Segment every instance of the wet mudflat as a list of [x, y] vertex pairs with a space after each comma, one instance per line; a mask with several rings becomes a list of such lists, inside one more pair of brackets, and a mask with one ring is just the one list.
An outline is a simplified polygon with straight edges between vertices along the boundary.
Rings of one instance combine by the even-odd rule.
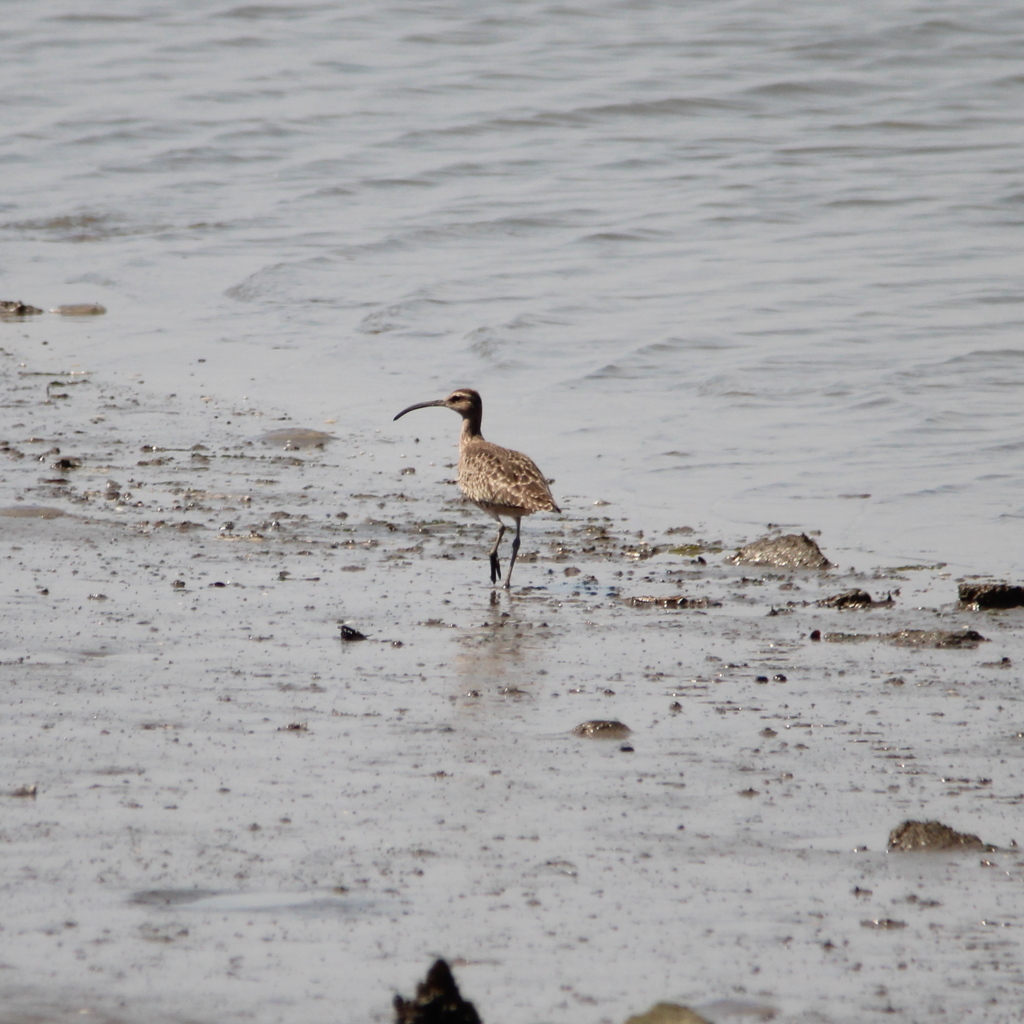
[[[461, 990], [487, 1021], [620, 1022], [658, 1002], [686, 1003], [709, 1020], [858, 1021], [880, 1017], [1009, 1020], [1021, 1001], [1022, 772], [1022, 609], [974, 610], [958, 602], [959, 577], [940, 565], [875, 565], [814, 538], [834, 567], [828, 571], [730, 563], [728, 556], [753, 539], [677, 531], [653, 536], [623, 508], [590, 506], [555, 482], [565, 515], [529, 518], [511, 595], [487, 585], [491, 522], [457, 497], [451, 465], [382, 425], [357, 431], [204, 396], [153, 394], [0, 353], [0, 531], [5, 622], [0, 660], [4, 737], [0, 753], [0, 834], [4, 856], [0, 1021], [383, 1021], [437, 954], [454, 964]], [[939, 821], [996, 848], [888, 853], [889, 832], [906, 819]], [[872, 600], [831, 601], [857, 590]]]

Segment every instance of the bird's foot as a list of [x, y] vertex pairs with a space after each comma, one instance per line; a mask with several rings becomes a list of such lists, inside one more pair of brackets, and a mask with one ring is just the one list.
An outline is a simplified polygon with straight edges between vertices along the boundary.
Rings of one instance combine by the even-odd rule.
[[501, 579], [501, 571], [499, 559], [496, 553], [492, 553], [490, 557], [490, 573], [492, 585], [497, 584]]

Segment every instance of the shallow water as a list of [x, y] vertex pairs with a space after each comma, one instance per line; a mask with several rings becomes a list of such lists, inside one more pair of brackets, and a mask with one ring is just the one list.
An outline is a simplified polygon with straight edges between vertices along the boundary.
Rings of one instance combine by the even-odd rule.
[[[441, 4], [253, 5], [132, 3], [104, 13], [33, 0], [4, 8], [2, 265], [6, 289], [39, 305], [98, 300], [111, 311], [102, 321], [30, 320], [20, 327], [31, 346], [47, 340], [56, 363], [114, 372], [169, 391], [198, 390], [304, 413], [312, 425], [376, 426], [395, 438], [392, 411], [469, 383], [484, 393], [489, 433], [533, 453], [577, 508], [599, 497], [658, 527], [684, 521], [716, 531], [775, 522], [816, 525], [851, 553], [946, 561], [983, 572], [1020, 564], [1022, 346], [1019, 230], [1024, 200], [1019, 59], [1024, 13], [1015, 3], [866, 3], [853, 8], [765, 3]], [[447, 439], [453, 425], [439, 414], [415, 429]]]
[[[667, 997], [719, 1009], [733, 996], [776, 1007], [784, 1020], [858, 1020], [886, 1009], [996, 1021], [1019, 1000], [1019, 863], [887, 858], [884, 835], [906, 815], [934, 816], [1007, 845], [1019, 795], [1018, 612], [978, 617], [955, 608], [956, 580], [972, 573], [1022, 579], [1021, 271], [1024, 10], [1010, 3], [630, 3], [119, 4], [111, 10], [25, 0], [6, 4], [0, 32], [0, 296], [46, 308], [98, 302], [106, 314], [0, 320], [0, 509], [57, 508], [64, 516], [4, 515], [4, 791], [38, 781], [38, 799], [3, 798], [12, 858], [0, 977], [16, 1020], [91, 1012], [113, 1019], [387, 1020], [390, 991], [409, 991], [435, 953], [472, 961], [455, 971], [488, 1020], [615, 1021]], [[394, 412], [462, 384], [484, 393], [486, 435], [535, 456], [567, 517], [528, 521], [514, 600], [490, 605], [482, 565], [491, 527], [450, 500], [455, 417], [433, 409], [392, 424]], [[693, 566], [668, 548], [689, 539], [741, 544], [772, 524], [817, 531], [841, 578], [784, 585], [770, 573]], [[994, 635], [982, 651], [903, 651], [881, 642], [809, 645], [809, 630], [929, 628], [937, 621]], [[901, 593], [892, 612], [767, 611], [855, 585]], [[708, 610], [627, 609], [621, 598], [679, 591], [723, 601]], [[571, 737], [572, 727], [598, 717], [626, 721], [636, 750]], [[130, 902], [134, 893], [199, 889], [206, 899], [173, 910]], [[818, 739], [767, 749], [759, 730], [782, 723]], [[916, 890], [939, 891], [944, 911], [899, 902]], [[370, 634], [369, 644], [339, 645], [341, 619]], [[878, 932], [860, 920], [907, 916], [907, 929]]]

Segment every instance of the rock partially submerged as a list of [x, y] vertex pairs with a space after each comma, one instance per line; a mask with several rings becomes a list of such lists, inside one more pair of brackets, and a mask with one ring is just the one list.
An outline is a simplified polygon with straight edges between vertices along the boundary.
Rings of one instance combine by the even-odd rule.
[[832, 568], [833, 564], [824, 556], [816, 542], [805, 534], [791, 534], [776, 536], [766, 536], [743, 547], [728, 560], [736, 564], [766, 565], [781, 568], [808, 569], [821, 570]]
[[911, 852], [932, 850], [937, 851], [958, 849], [975, 850], [990, 852], [996, 849], [993, 845], [984, 843], [974, 834], [960, 833], [948, 826], [937, 821], [923, 821], [907, 820], [890, 832], [887, 848], [891, 851]]
[[409, 1001], [398, 995], [394, 996], [395, 1024], [482, 1024], [473, 1004], [462, 998], [446, 960], [438, 959], [429, 970], [424, 981], [418, 984], [415, 997]]
[[628, 1018], [625, 1024], [710, 1024], [707, 1020], [689, 1008], [683, 1005], [665, 1002], [656, 1004], [645, 1013]]
[[959, 600], [962, 604], [974, 610], [1020, 607], [1024, 605], [1024, 586], [1009, 584], [1005, 582], [983, 582], [981, 583], [961, 583], [958, 588]]
[[614, 720], [592, 720], [581, 723], [572, 730], [573, 734], [581, 737], [592, 738], [623, 739], [631, 734], [630, 728], [620, 721]]

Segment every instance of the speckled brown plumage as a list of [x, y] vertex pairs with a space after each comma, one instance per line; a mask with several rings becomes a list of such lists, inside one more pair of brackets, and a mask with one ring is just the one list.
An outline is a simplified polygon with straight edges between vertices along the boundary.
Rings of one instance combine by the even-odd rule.
[[395, 416], [396, 420], [410, 411], [426, 407], [443, 406], [454, 410], [462, 416], [458, 481], [461, 491], [472, 501], [499, 522], [499, 533], [490, 554], [491, 582], [497, 584], [501, 575], [497, 552], [506, 528], [499, 517], [504, 516], [515, 519], [516, 530], [508, 573], [503, 584], [507, 590], [520, 544], [520, 526], [522, 517], [538, 511], [561, 512], [554, 500], [546, 480], [534, 462], [524, 454], [486, 441], [481, 434], [482, 402], [479, 394], [471, 389], [457, 389], [445, 399], [411, 405]]

